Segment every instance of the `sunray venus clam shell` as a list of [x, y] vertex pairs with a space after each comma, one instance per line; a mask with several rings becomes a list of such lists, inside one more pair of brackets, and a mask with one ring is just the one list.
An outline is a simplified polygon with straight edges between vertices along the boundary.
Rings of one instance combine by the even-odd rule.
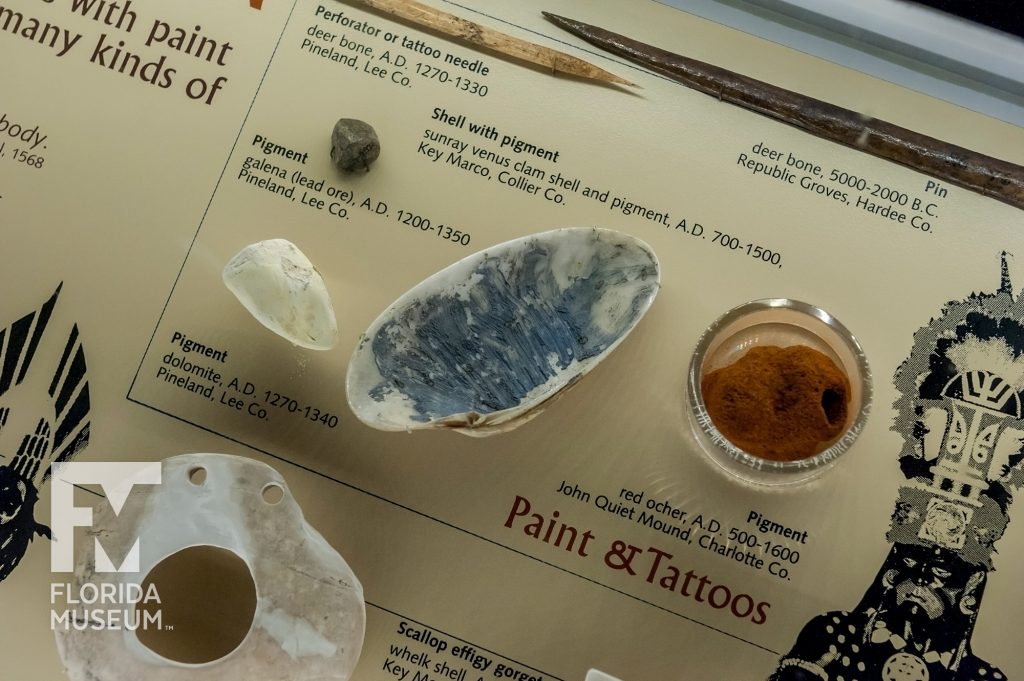
[[589, 372], [628, 335], [653, 302], [659, 287], [659, 264], [652, 250], [643, 241], [616, 231], [593, 228], [564, 228], [512, 240], [469, 256], [426, 279], [399, 298], [373, 322], [360, 341], [348, 366], [347, 387], [348, 402], [360, 421], [384, 431], [450, 427], [470, 435], [486, 435], [511, 429], [534, 417], [548, 400]]

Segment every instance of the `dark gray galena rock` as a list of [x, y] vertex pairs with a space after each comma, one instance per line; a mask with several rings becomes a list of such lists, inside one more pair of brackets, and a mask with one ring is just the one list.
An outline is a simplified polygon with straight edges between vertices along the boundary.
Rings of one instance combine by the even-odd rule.
[[332, 139], [331, 158], [338, 168], [345, 172], [353, 172], [359, 170], [368, 171], [371, 164], [380, 156], [380, 143], [374, 128], [361, 120], [342, 118], [337, 121], [332, 132]]

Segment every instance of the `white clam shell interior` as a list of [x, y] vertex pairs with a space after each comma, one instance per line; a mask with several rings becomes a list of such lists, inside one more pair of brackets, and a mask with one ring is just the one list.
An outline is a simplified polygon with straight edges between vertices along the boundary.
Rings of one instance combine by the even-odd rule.
[[360, 341], [349, 364], [346, 389], [350, 406], [363, 423], [384, 430], [407, 430], [436, 427], [453, 428], [470, 435], [485, 435], [516, 427], [539, 413], [538, 407], [591, 370], [627, 336], [653, 302], [659, 287], [659, 264], [652, 250], [643, 241], [616, 231], [593, 228], [563, 228], [506, 242], [472, 255], [431, 276], [404, 294], [373, 322]]
[[329, 350], [337, 344], [338, 332], [334, 310], [322, 277], [307, 257], [292, 243], [284, 239], [271, 239], [248, 245], [232, 258], [223, 270], [223, 282], [257, 321], [269, 329], [298, 346], [318, 350]]

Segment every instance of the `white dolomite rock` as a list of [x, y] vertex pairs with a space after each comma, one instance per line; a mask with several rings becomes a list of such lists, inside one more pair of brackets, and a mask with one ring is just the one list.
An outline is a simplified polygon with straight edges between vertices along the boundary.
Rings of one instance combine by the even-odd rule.
[[272, 331], [301, 347], [317, 350], [328, 350], [336, 346], [338, 333], [336, 319], [331, 301], [322, 277], [307, 257], [292, 243], [283, 239], [271, 239], [245, 246], [225, 267], [223, 273], [224, 283], [256, 320]]

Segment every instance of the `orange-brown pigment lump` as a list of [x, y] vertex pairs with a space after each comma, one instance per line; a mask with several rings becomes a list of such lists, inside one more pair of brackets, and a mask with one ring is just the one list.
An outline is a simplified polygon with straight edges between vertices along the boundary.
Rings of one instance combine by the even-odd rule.
[[809, 347], [798, 345], [783, 348], [770, 346], [753, 348], [733, 364], [711, 372], [702, 379], [701, 388], [707, 410], [716, 428], [734, 445], [754, 455], [773, 460], [790, 461], [806, 458], [820, 452], [824, 445], [841, 434], [846, 423], [850, 391], [848, 378], [829, 357]]

